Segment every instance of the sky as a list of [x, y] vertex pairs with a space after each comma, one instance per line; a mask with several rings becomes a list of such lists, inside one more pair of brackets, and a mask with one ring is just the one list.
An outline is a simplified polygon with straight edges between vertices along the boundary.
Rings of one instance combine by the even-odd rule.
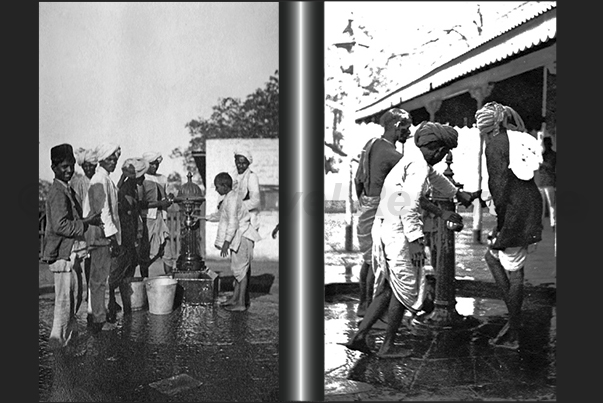
[[[278, 3], [198, 3], [39, 3], [39, 177], [50, 181], [54, 176], [50, 166], [49, 149], [57, 144], [68, 143], [77, 148], [91, 148], [102, 142], [111, 142], [122, 146], [122, 155], [118, 164], [127, 158], [139, 156], [148, 151], [160, 151], [164, 159], [158, 171], [166, 175], [176, 171], [185, 178], [186, 172], [181, 159], [172, 159], [168, 156], [175, 147], [187, 147], [190, 136], [185, 124], [193, 119], [209, 117], [219, 98], [231, 97], [242, 99], [264, 85], [279, 67], [278, 42]], [[117, 182], [121, 170], [117, 169], [111, 176]], [[82, 172], [78, 165], [75, 172]]]
[[[478, 37], [476, 25], [472, 22], [476, 19], [478, 6], [483, 17], [484, 28], [489, 28], [495, 20], [512, 9], [518, 7], [523, 2], [507, 1], [484, 2], [480, 1], [399, 1], [373, 2], [361, 1], [357, 2], [325, 2], [325, 45], [336, 43], [342, 36], [342, 32], [351, 17], [355, 23], [366, 27], [372, 37], [370, 45], [377, 49], [385, 49], [393, 54], [409, 53], [413, 55], [424, 43], [436, 39], [444, 39], [443, 30], [458, 26], [460, 31], [470, 40]], [[412, 63], [407, 63], [403, 72], [406, 82], [425, 74], [425, 63], [430, 63], [441, 56], [445, 58], [454, 56], [445, 52], [458, 50], [450, 47], [449, 41], [440, 41], [432, 45], [425, 57], [414, 58]], [[357, 57], [374, 54], [357, 47]], [[458, 38], [455, 34], [451, 38]]]

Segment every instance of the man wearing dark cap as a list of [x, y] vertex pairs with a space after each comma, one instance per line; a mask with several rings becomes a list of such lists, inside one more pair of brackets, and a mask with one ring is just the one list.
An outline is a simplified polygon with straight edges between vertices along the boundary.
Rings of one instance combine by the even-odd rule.
[[77, 324], [75, 316], [82, 299], [81, 281], [81, 259], [87, 255], [87, 249], [84, 234], [89, 225], [101, 225], [100, 214], [95, 214], [82, 219], [82, 208], [74, 191], [68, 183], [74, 172], [75, 158], [72, 146], [68, 144], [62, 144], [51, 148], [51, 167], [55, 175], [47, 197], [46, 206], [47, 223], [45, 232], [46, 242], [44, 246], [43, 259], [49, 263], [49, 268], [54, 274], [55, 296], [55, 304], [53, 324], [49, 340], [50, 346], [60, 348], [68, 346], [69, 342], [77, 333]]
[[[379, 138], [373, 138], [365, 145], [360, 156], [358, 169], [354, 181], [359, 204], [360, 215], [358, 220], [357, 233], [360, 249], [363, 255], [363, 264], [359, 273], [360, 300], [357, 313], [362, 318], [373, 297], [374, 269], [371, 269], [372, 253], [372, 238], [371, 231], [385, 178], [390, 171], [399, 161], [402, 156], [396, 149], [396, 142], [405, 144], [410, 135], [411, 116], [404, 109], [392, 108], [384, 113], [380, 119], [380, 124], [384, 129], [384, 134]], [[469, 203], [470, 197], [468, 193], [459, 190], [456, 195], [460, 202], [464, 204]], [[429, 174], [436, 184], [442, 181], [443, 176], [432, 169]], [[436, 127], [431, 122], [429, 128]], [[426, 122], [423, 126], [423, 130], [426, 130]]]
[[[424, 273], [425, 249], [423, 234], [422, 211], [430, 202], [423, 197], [430, 185], [446, 196], [452, 198], [460, 191], [445, 177], [434, 170], [433, 166], [443, 159], [449, 151], [457, 146], [458, 134], [453, 128], [432, 122], [423, 122], [416, 131], [414, 137], [416, 147], [405, 147], [404, 154], [386, 176], [383, 184], [372, 230], [372, 265], [375, 276], [375, 295], [357, 332], [345, 346], [354, 350], [371, 353], [367, 341], [368, 331], [387, 310], [387, 325], [385, 338], [378, 353], [379, 357], [390, 358], [408, 356], [411, 350], [394, 350], [394, 337], [403, 317], [405, 309], [415, 314], [421, 309], [425, 298], [426, 282]], [[443, 219], [457, 223], [462, 223], [461, 215], [448, 211], [443, 211], [434, 205], [428, 208]]]

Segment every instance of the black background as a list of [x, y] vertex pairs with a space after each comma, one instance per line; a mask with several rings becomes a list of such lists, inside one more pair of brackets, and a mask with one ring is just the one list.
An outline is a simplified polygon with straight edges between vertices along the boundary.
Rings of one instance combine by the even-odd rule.
[[[597, 163], [603, 159], [601, 144], [600, 26], [599, 13], [585, 3], [564, 1], [558, 3], [558, 120], [557, 153], [558, 250], [557, 311], [558, 320], [557, 379], [559, 401], [592, 401], [600, 381], [600, 313], [603, 263], [597, 253], [603, 249], [601, 242], [601, 166]], [[281, 3], [280, 24], [280, 43], [281, 117], [280, 156], [281, 200], [286, 200], [281, 211], [280, 242], [280, 333], [281, 399], [288, 400], [323, 401], [323, 259], [322, 214], [303, 214], [303, 224], [298, 215], [287, 213], [287, 201], [298, 185], [300, 163], [306, 190], [318, 189], [323, 195], [323, 35], [323, 3], [304, 3], [304, 47], [300, 65], [295, 66], [298, 39], [294, 30], [299, 6], [294, 3]], [[35, 185], [38, 175], [36, 159], [27, 157], [38, 148], [37, 137], [45, 128], [38, 128], [38, 2], [20, 2], [3, 8], [3, 88], [9, 87], [3, 94], [3, 130], [3, 235], [2, 331], [3, 395], [10, 401], [37, 401], [38, 358], [37, 345], [38, 304], [36, 299], [38, 240], [37, 235]], [[297, 78], [300, 68], [313, 80], [304, 84], [303, 133], [299, 133]], [[305, 145], [315, 147], [298, 161], [300, 135]], [[301, 367], [296, 349], [301, 341], [312, 350], [304, 350]], [[302, 327], [298, 323], [299, 298], [305, 301]], [[320, 197], [309, 210], [323, 212]], [[304, 277], [303, 295], [299, 292], [298, 281], [300, 274]], [[299, 385], [300, 369], [304, 368], [303, 385]], [[430, 18], [424, 16], [401, 16], [401, 24], [404, 18]], [[300, 223], [306, 236], [299, 237]]]

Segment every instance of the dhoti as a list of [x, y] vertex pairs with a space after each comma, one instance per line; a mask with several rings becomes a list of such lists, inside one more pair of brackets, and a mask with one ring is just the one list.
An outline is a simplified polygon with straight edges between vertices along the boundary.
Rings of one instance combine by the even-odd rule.
[[418, 312], [422, 307], [426, 293], [426, 280], [423, 266], [413, 266], [409, 251], [409, 243], [403, 232], [402, 222], [396, 217], [391, 221], [385, 221], [381, 218], [375, 219], [372, 229], [373, 246], [372, 251], [372, 264], [375, 275], [375, 294], [383, 288], [386, 278], [391, 287], [394, 295], [407, 309], [414, 313]]

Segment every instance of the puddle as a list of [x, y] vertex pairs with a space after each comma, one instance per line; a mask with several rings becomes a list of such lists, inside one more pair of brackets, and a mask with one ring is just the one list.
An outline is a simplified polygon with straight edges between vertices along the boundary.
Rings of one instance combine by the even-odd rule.
[[[60, 359], [47, 349], [47, 342], [53, 315], [53, 299], [40, 298], [39, 361], [39, 401], [82, 401], [76, 394], [85, 391], [89, 396], [84, 401], [164, 401], [168, 398], [172, 401], [269, 401], [278, 400], [279, 375], [278, 334], [278, 314], [278, 304], [261, 303], [253, 301], [250, 310], [244, 313], [230, 313], [215, 305], [182, 305], [168, 315], [153, 315], [146, 310], [134, 312], [125, 317], [119, 312], [116, 329], [93, 335], [86, 330], [86, 306], [77, 313], [80, 332], [77, 343], [86, 349], [81, 356]], [[266, 324], [266, 318], [274, 318], [276, 322]]]
[[[488, 340], [495, 335], [506, 321], [508, 311], [503, 301], [497, 299], [458, 297], [456, 307], [458, 313], [463, 316], [471, 316], [479, 320], [480, 326], [467, 330], [436, 331], [424, 333], [402, 325], [399, 330], [395, 341], [396, 345], [414, 350], [411, 357], [387, 360], [348, 349], [338, 344], [347, 342], [357, 329], [357, 324], [360, 319], [356, 316], [357, 300], [353, 294], [338, 294], [331, 297], [325, 304], [325, 321], [324, 325], [325, 341], [325, 377], [354, 381], [376, 386], [383, 386], [401, 391], [407, 391], [413, 388], [438, 387], [444, 382], [453, 386], [482, 384], [485, 380], [482, 375], [486, 369], [504, 378], [509, 376], [549, 388], [556, 382], [555, 351], [556, 335], [556, 310], [549, 300], [533, 296], [526, 298], [523, 305], [524, 327], [520, 341], [521, 349], [519, 353], [489, 346]], [[368, 342], [372, 351], [376, 352], [383, 341], [384, 329], [374, 329], [369, 333]], [[346, 383], [342, 383], [331, 386], [334, 394], [339, 387], [345, 389]], [[430, 367], [429, 371], [419, 369]]]

